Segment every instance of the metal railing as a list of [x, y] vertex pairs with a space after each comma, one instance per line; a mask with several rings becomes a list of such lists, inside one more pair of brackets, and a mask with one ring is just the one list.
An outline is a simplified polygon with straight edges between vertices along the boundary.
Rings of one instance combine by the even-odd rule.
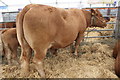
[[[115, 32], [115, 29], [116, 29], [116, 22], [109, 22], [107, 24], [114, 24], [114, 29], [102, 29], [102, 30], [93, 29], [93, 30], [87, 30], [86, 32], [92, 32], [93, 31], [101, 32], [101, 31], [113, 31], [113, 35], [109, 35], [109, 36], [89, 36], [84, 38], [105, 38], [105, 37], [115, 37], [114, 31]], [[106, 17], [116, 17], [115, 13], [113, 15], [107, 15], [107, 12], [106, 15], [102, 15]], [[15, 22], [15, 21], [6, 21], [6, 22], [0, 22], [0, 23], [6, 23], [6, 22]], [[101, 8], [99, 7], [98, 9], [104, 9], [105, 10], [105, 9], [108, 9], [109, 7], [106, 8], [103, 8], [102, 7]], [[111, 9], [115, 9], [119, 7], [112, 7], [112, 8], [110, 7]], [[91, 9], [91, 8], [87, 8], [87, 9]], [[0, 29], [3, 29], [3, 28], [0, 28]], [[97, 9], [97, 8], [96, 8]]]
[[[114, 28], [112, 29], [105, 29], [99, 30], [95, 29], [85, 31], [87, 32], [91, 32], [94, 31], [98, 32], [105, 31], [113, 31], [113, 34], [112, 35], [104, 36], [88, 36], [84, 38], [102, 38], [115, 37], [115, 33], [114, 35], [116, 27], [116, 22], [109, 22], [106, 24], [113, 24], [114, 26]], [[113, 12], [112, 11], [112, 15], [111, 13], [107, 13], [102, 16], [106, 17], [115, 18], [117, 17], [116, 14], [118, 14]], [[117, 8], [119, 7], [102, 7], [104, 8], [100, 7], [95, 7], [95, 9], [104, 9], [102, 10], [109, 9], [113, 9], [111, 10], [116, 9], [116, 11], [117, 13]], [[92, 8], [88, 8], [86, 9], [90, 9]], [[107, 15], [108, 14], [110, 15]]]

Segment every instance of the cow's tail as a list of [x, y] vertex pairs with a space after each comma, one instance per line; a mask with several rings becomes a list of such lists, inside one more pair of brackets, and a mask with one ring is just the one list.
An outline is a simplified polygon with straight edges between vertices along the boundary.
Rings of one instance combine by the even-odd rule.
[[3, 52], [3, 46], [2, 35], [2, 31], [0, 31], [0, 56], [2, 56]]
[[3, 51], [3, 47], [2, 38], [2, 31], [0, 31], [0, 65], [2, 62]]
[[16, 26], [17, 30], [16, 28], [18, 41], [21, 47], [23, 46], [23, 42], [27, 43], [28, 44], [24, 36], [23, 25], [24, 16], [27, 12], [27, 11], [31, 10], [30, 9], [33, 5], [34, 4], [30, 4], [26, 6], [25, 6], [21, 12], [17, 15], [16, 22]]

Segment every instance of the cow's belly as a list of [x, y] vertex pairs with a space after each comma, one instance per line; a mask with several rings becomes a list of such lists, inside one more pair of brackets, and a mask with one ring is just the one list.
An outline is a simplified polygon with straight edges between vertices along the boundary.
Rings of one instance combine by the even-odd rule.
[[57, 36], [53, 42], [51, 42], [52, 46], [52, 48], [62, 48], [68, 46], [76, 40], [78, 33], [77, 31], [76, 33], [67, 35], [68, 36], [63, 35]]
[[[29, 25], [29, 28], [27, 28], [27, 26], [23, 29], [26, 31], [24, 31], [26, 39], [30, 46], [31, 44], [31, 47], [40, 46], [38, 47], [42, 46], [40, 47], [46, 46], [50, 46], [54, 48], [62, 48], [67, 46], [74, 42], [74, 41], [77, 37], [78, 33], [79, 32], [75, 30], [72, 34], [72, 32], [70, 32], [67, 34], [64, 32], [60, 33], [57, 35], [54, 33], [50, 34], [52, 32], [49, 32], [49, 34], [45, 34], [46, 33], [51, 30], [46, 30], [46, 32], [44, 31], [40, 31], [43, 29], [38, 29], [41, 27], [38, 27], [36, 31], [35, 30], [36, 29], [31, 29]], [[33, 30], [34, 30], [33, 32], [32, 30]], [[51, 36], [52, 35], [54, 36]]]

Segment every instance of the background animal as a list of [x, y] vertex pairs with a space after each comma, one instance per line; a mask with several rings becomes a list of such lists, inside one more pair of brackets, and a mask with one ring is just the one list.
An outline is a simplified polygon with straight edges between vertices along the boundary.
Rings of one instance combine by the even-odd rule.
[[28, 5], [21, 11], [17, 17], [17, 37], [20, 44], [22, 50], [21, 57], [21, 76], [25, 76], [29, 75], [29, 63], [30, 61], [31, 47], [34, 52], [33, 62], [38, 72], [40, 73], [41, 77], [45, 77], [45, 73], [43, 68], [43, 64], [42, 61], [46, 55], [47, 50], [50, 48], [58, 49], [59, 48], [63, 48], [70, 45], [71, 44], [75, 41], [76, 41], [75, 46], [74, 54], [77, 55], [77, 50], [80, 43], [80, 42], [83, 38], [84, 33], [87, 27], [105, 27], [108, 20], [104, 19], [101, 13], [97, 10], [95, 10], [91, 9], [91, 11], [87, 11], [78, 9], [72, 9], [64, 10], [66, 9], [57, 8], [45, 5], [29, 4], [31, 5]]
[[17, 38], [16, 29], [17, 28], [10, 28], [8, 29], [2, 30], [1, 33], [1, 40], [2, 46], [1, 44], [2, 48], [2, 55], [3, 55], [7, 58], [8, 64], [11, 64], [13, 60], [14, 61], [18, 61], [17, 54], [17, 49], [19, 45]]

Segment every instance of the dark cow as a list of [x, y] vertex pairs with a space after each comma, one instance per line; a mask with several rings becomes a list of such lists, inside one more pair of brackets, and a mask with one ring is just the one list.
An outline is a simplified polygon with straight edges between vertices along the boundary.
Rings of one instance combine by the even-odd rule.
[[2, 53], [2, 55], [3, 55], [7, 58], [8, 64], [11, 64], [13, 60], [18, 61], [17, 56], [17, 51], [19, 44], [17, 39], [16, 28], [9, 28], [11, 29], [6, 29], [1, 31], [1, 42], [2, 46], [1, 44], [2, 51], [1, 49]]
[[17, 24], [17, 34], [18, 40], [21, 46], [22, 51], [21, 56], [21, 76], [27, 76], [29, 72], [29, 66], [31, 50], [31, 47], [34, 52], [33, 63], [35, 64], [35, 68], [37, 69], [41, 76], [41, 77], [45, 77], [45, 72], [44, 72], [42, 60], [45, 58], [47, 50], [50, 48], [55, 49], [62, 48], [68, 46], [74, 42], [75, 41], [76, 41], [75, 45], [75, 49], [74, 54], [77, 55], [77, 50], [81, 40], [83, 39], [84, 33], [87, 27], [105, 27], [108, 20], [104, 19], [101, 13], [97, 10], [92, 9], [89, 11], [84, 10], [80, 9], [67, 9], [57, 8], [45, 5], [32, 4], [25, 6], [22, 11], [21, 11], [17, 17], [16, 26]]
[[119, 78], [120, 76], [120, 40], [118, 40], [115, 45], [113, 52], [113, 57], [116, 58], [115, 63], [115, 72]]

